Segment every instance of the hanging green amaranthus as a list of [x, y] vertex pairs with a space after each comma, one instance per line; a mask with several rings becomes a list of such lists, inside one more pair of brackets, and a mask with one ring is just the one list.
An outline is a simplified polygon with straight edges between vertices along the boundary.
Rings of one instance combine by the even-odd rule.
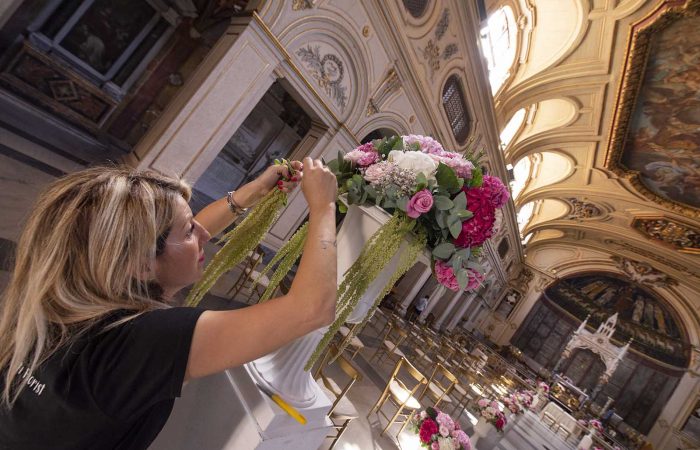
[[279, 262], [278, 266], [271, 277], [265, 291], [258, 302], [262, 303], [270, 299], [282, 280], [289, 272], [294, 264], [301, 255], [306, 239], [308, 232], [308, 221], [297, 230], [290, 240], [285, 243], [270, 262], [266, 266], [262, 271], [256, 282], [265, 274], [269, 272], [273, 266]]
[[407, 247], [401, 255], [396, 269], [391, 277], [375, 300], [373, 305], [359, 325], [353, 328], [352, 332], [345, 338], [336, 355], [328, 364], [332, 363], [340, 355], [341, 355], [352, 339], [359, 331], [363, 329], [371, 318], [383, 299], [389, 292], [400, 278], [412, 267], [417, 259], [420, 252], [425, 248], [427, 239], [426, 234], [421, 230], [412, 238], [408, 238], [409, 242]]
[[409, 218], [403, 213], [396, 211], [389, 221], [379, 228], [365, 244], [359, 256], [346, 273], [338, 289], [336, 312], [336, 319], [322, 338], [314, 352], [306, 364], [305, 370], [309, 371], [356, 306], [370, 285], [398, 252], [403, 240], [415, 226], [415, 221]]
[[277, 218], [281, 210], [282, 206], [286, 204], [287, 194], [279, 190], [273, 190], [262, 199], [243, 220], [240, 224], [221, 238], [220, 242], [225, 242], [224, 246], [218, 251], [206, 268], [201, 279], [191, 290], [186, 300], [187, 306], [196, 306], [213, 286], [222, 274], [230, 270], [243, 261], [246, 256], [257, 246]]

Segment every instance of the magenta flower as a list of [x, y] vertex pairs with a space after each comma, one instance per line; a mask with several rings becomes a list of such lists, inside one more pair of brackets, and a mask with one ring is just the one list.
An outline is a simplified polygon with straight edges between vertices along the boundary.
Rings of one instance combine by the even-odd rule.
[[468, 274], [468, 281], [466, 289], [470, 291], [477, 289], [483, 282], [486, 276], [482, 273], [472, 269], [466, 269]]
[[419, 217], [422, 214], [429, 212], [433, 205], [433, 197], [431, 192], [427, 189], [423, 189], [415, 194], [413, 196], [409, 201], [407, 207], [407, 215], [412, 218], [415, 219]]
[[483, 176], [483, 183], [481, 187], [485, 192], [485, 194], [491, 204], [495, 208], [502, 208], [507, 202], [510, 196], [509, 191], [499, 178], [488, 175]]
[[436, 277], [439, 283], [445, 286], [449, 289], [455, 292], [459, 290], [459, 284], [456, 278], [454, 271], [450, 265], [440, 260], [436, 260], [434, 269]]

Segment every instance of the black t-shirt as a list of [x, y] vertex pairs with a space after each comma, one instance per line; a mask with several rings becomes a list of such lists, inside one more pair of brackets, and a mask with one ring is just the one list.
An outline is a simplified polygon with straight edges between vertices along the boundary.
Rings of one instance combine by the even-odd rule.
[[185, 374], [193, 332], [202, 309], [178, 307], [148, 312], [104, 332], [104, 325], [129, 315], [122, 311], [115, 313], [68, 346], [58, 351], [32, 374], [22, 369], [19, 374], [27, 385], [12, 408], [0, 407], [0, 449], [24, 450], [37, 449], [145, 449], [155, 439], [170, 415], [175, 398], [179, 397]]

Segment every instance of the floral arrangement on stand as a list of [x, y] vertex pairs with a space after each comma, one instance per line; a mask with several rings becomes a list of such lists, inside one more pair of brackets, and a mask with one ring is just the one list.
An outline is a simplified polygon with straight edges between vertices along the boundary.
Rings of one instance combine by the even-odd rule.
[[[424, 248], [431, 248], [433, 272], [439, 282], [453, 291], [477, 289], [484, 280], [484, 272], [478, 261], [483, 243], [493, 235], [497, 220], [497, 211], [507, 203], [510, 194], [499, 178], [483, 174], [479, 161], [484, 153], [464, 155], [446, 150], [435, 140], [427, 136], [409, 135], [380, 139], [364, 144], [328, 163], [337, 178], [341, 200], [338, 207], [340, 212], [347, 212], [348, 205], [377, 206], [391, 214], [391, 219], [380, 227], [365, 244], [359, 257], [347, 271], [339, 287], [335, 321], [323, 337], [304, 368], [310, 370], [340, 327], [344, 323], [370, 286], [399, 251], [402, 243], [408, 242], [408, 247], [401, 254], [398, 266], [374, 301], [365, 317], [365, 323], [398, 279], [408, 271]], [[207, 267], [202, 279], [192, 290], [187, 303], [195, 306], [222, 274], [242, 261], [267, 232], [287, 198], [284, 193], [269, 194], [232, 232], [221, 238], [226, 244]], [[268, 300], [301, 254], [308, 231], [304, 224], [278, 252], [273, 259], [261, 272], [260, 277], [275, 269], [260, 302]], [[364, 323], [355, 329], [363, 329]]]
[[604, 427], [600, 421], [596, 419], [585, 420], [580, 418], [577, 422], [582, 428], [597, 432], [597, 433], [601, 433], [604, 431]]
[[419, 435], [421, 446], [433, 450], [471, 450], [472, 446], [468, 436], [452, 418], [448, 415], [435, 408], [429, 407], [419, 413], [414, 414], [410, 419], [409, 425], [414, 433]]
[[478, 401], [478, 405], [480, 409], [480, 414], [486, 421], [494, 426], [498, 432], [502, 432], [507, 422], [505, 414], [500, 405], [497, 401], [483, 398]]
[[548, 394], [550, 390], [550, 386], [545, 382], [543, 381], [541, 381], [537, 383], [537, 389], [538, 393], [541, 393]]
[[[433, 271], [439, 283], [454, 291], [476, 289], [484, 280], [483, 271], [476, 261], [481, 253], [481, 246], [494, 232], [497, 210], [503, 207], [509, 199], [509, 192], [499, 178], [483, 174], [478, 162], [482, 155], [470, 154], [466, 156], [445, 150], [440, 143], [428, 136], [408, 135], [382, 139], [366, 143], [328, 164], [338, 179], [340, 192], [347, 193], [349, 205], [375, 205], [398, 215], [404, 224], [414, 223], [412, 227], [425, 237], [426, 245], [432, 249]], [[347, 208], [343, 205], [339, 205], [341, 211]]]
[[522, 414], [529, 409], [533, 401], [534, 396], [532, 392], [525, 390], [520, 390], [514, 392], [507, 396], [502, 399], [502, 402], [508, 410], [515, 414]]

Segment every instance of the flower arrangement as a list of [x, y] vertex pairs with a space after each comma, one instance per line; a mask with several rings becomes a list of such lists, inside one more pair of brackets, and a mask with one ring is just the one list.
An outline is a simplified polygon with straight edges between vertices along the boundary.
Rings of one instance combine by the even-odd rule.
[[602, 424], [599, 420], [595, 419], [585, 420], [580, 418], [577, 422], [579, 426], [580, 426], [585, 429], [587, 428], [587, 429], [598, 432], [598, 433], [602, 433], [604, 429]]
[[494, 426], [498, 432], [502, 432], [507, 422], [506, 417], [498, 402], [484, 398], [483, 398], [478, 401], [478, 405], [480, 409], [480, 414], [486, 421]]
[[414, 433], [418, 434], [422, 446], [431, 450], [471, 450], [471, 443], [469, 437], [451, 417], [435, 408], [429, 407], [425, 410], [415, 414], [410, 419], [409, 424]]
[[521, 391], [516, 391], [502, 399], [502, 403], [514, 414], [521, 414], [525, 412], [531, 406], [533, 399], [533, 393], [529, 391], [525, 390], [519, 390]]
[[[505, 205], [509, 197], [508, 189], [498, 178], [483, 174], [478, 165], [481, 155], [463, 155], [445, 150], [440, 143], [428, 136], [408, 135], [376, 140], [362, 145], [329, 163], [338, 180], [340, 193], [347, 193], [349, 205], [375, 205], [399, 215], [400, 220], [406, 223], [415, 222], [415, 229], [424, 233], [427, 246], [432, 249], [433, 271], [438, 282], [455, 292], [461, 289], [474, 290], [484, 281], [483, 271], [477, 262], [484, 242], [493, 235], [497, 210]], [[346, 209], [346, 205], [338, 205], [341, 212]]]
[[550, 387], [546, 382], [542, 381], [541, 381], [537, 383], [537, 389], [539, 393], [548, 393], [550, 389]]

